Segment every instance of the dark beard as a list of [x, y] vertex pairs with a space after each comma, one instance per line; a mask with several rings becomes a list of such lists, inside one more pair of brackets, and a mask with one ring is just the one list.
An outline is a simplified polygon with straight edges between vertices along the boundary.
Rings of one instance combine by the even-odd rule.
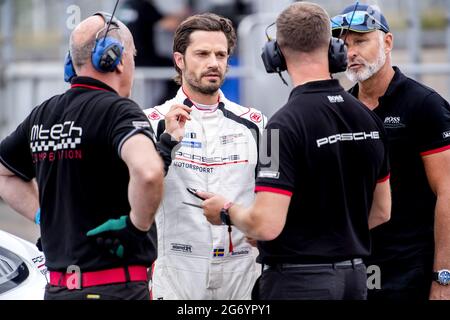
[[217, 86], [213, 85], [215, 86], [207, 86], [201, 87], [197, 86], [193, 88], [202, 94], [207, 95], [213, 95], [219, 90], [220, 86], [221, 85]]
[[224, 78], [222, 78], [219, 82], [218, 84], [211, 84], [203, 86], [202, 86], [198, 83], [196, 83], [190, 84], [193, 90], [205, 95], [213, 95], [219, 90], [222, 85], [224, 81]]

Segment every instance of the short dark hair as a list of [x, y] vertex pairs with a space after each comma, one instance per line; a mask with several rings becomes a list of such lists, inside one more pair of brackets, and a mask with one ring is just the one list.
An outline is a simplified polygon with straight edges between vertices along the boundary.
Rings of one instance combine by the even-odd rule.
[[[236, 45], [236, 33], [231, 21], [224, 17], [211, 13], [205, 13], [203, 14], [199, 14], [189, 17], [180, 24], [175, 32], [173, 44], [173, 52], [178, 52], [184, 55], [190, 43], [190, 35], [196, 31], [209, 31], [214, 32], [216, 31], [223, 32], [226, 37], [228, 45], [228, 55], [232, 54]], [[181, 85], [181, 71], [174, 61], [175, 68], [178, 74], [175, 78], [176, 82]]]
[[328, 47], [330, 41], [331, 33], [330, 19], [326, 11], [320, 6], [316, 4], [308, 2], [298, 2], [292, 4], [279, 15], [276, 22], [277, 30], [277, 41], [281, 48], [289, 49], [293, 51], [309, 53], [324, 47]]

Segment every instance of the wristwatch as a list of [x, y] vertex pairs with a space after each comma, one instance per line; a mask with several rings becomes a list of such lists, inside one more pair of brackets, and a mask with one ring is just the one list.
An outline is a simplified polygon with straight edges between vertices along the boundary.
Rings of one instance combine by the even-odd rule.
[[229, 212], [228, 210], [235, 204], [232, 202], [226, 202], [220, 212], [220, 216], [222, 223], [222, 224], [226, 225], [231, 226], [232, 224], [229, 214]]
[[433, 272], [433, 279], [441, 285], [446, 285], [450, 284], [450, 271], [446, 269], [442, 269], [435, 272]]

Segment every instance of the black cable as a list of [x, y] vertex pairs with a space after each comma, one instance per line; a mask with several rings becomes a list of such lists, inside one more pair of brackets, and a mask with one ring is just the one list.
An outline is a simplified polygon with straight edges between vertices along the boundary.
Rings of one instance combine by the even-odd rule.
[[117, 0], [111, 17], [108, 23], [108, 24], [106, 32], [104, 36], [103, 42], [105, 42], [107, 35], [110, 30], [110, 27], [115, 14], [117, 8], [120, 1], [121, 0]]

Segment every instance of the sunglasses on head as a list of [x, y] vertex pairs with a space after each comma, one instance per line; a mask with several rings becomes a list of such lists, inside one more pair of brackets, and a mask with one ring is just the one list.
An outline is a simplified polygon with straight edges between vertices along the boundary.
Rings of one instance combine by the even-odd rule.
[[367, 12], [365, 11], [352, 11], [345, 14], [337, 15], [331, 19], [331, 28], [339, 28], [343, 27], [348, 26], [366, 25], [369, 29], [371, 28], [376, 29], [380, 29], [385, 32], [389, 32], [388, 28], [384, 25], [378, 20]]

